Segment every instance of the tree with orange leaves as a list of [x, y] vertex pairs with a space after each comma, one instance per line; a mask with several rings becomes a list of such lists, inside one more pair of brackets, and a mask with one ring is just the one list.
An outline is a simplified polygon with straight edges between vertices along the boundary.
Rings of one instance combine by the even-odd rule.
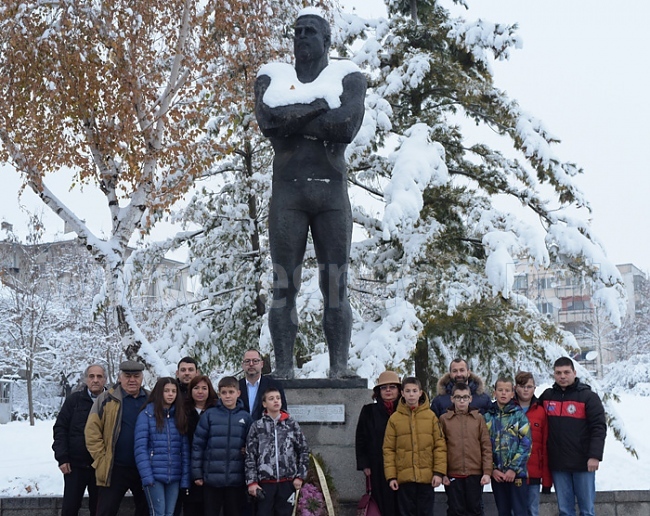
[[[0, 161], [11, 162], [29, 187], [74, 230], [106, 272], [106, 303], [114, 307], [126, 356], [142, 358], [158, 372], [167, 372], [165, 365], [139, 328], [130, 305], [125, 269], [127, 244], [136, 234], [146, 234], [170, 207], [188, 191], [196, 178], [207, 174], [216, 157], [234, 149], [219, 138], [218, 115], [229, 110], [238, 85], [228, 73], [238, 67], [243, 55], [271, 53], [270, 0], [203, 0], [103, 0], [95, 3], [87, 0], [6, 0], [0, 10], [0, 93], [5, 105], [0, 112]], [[83, 216], [55, 196], [47, 185], [49, 176], [67, 168], [74, 172], [74, 186], [97, 187], [103, 193], [111, 221], [109, 238], [101, 239], [84, 224]]]

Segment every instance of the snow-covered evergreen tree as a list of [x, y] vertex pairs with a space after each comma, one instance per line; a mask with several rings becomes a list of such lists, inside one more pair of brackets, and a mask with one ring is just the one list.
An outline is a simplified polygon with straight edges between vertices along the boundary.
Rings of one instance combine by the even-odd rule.
[[[607, 260], [587, 221], [575, 214], [588, 209], [588, 203], [572, 178], [583, 171], [575, 164], [560, 160], [552, 147], [558, 141], [538, 119], [527, 113], [496, 86], [490, 65], [492, 59], [506, 59], [520, 41], [513, 26], [453, 17], [442, 1], [386, 1], [388, 19], [364, 20], [353, 14], [339, 13], [338, 50], [366, 70], [370, 79], [365, 125], [349, 151], [352, 188], [371, 196], [378, 208], [369, 211], [367, 201], [358, 202], [355, 219], [365, 230], [366, 239], [357, 239], [354, 262], [357, 278], [378, 284], [364, 298], [364, 318], [353, 338], [353, 363], [362, 375], [374, 377], [387, 365], [408, 373], [416, 370], [423, 379], [442, 374], [453, 356], [469, 357], [473, 369], [490, 378], [503, 371], [512, 373], [521, 368], [546, 372], [549, 361], [561, 353], [567, 337], [524, 299], [512, 294], [515, 259], [526, 259], [540, 266], [565, 263], [584, 271], [595, 290], [594, 300], [617, 325], [624, 310], [624, 296], [617, 269]], [[502, 136], [503, 150], [472, 139], [468, 126], [488, 127]], [[506, 211], [502, 198], [514, 198], [520, 211]], [[539, 223], [530, 223], [524, 212], [535, 214]]]
[[[575, 346], [573, 338], [553, 325], [525, 299], [512, 293], [515, 259], [526, 259], [538, 265], [569, 264], [592, 282], [601, 311], [617, 323], [624, 306], [618, 271], [609, 263], [586, 222], [575, 213], [588, 210], [588, 203], [573, 181], [580, 168], [555, 156], [553, 145], [559, 141], [536, 119], [496, 87], [490, 69], [491, 59], [505, 59], [520, 43], [514, 27], [455, 18], [438, 2], [387, 2], [388, 19], [367, 20], [334, 10], [334, 37], [339, 55], [353, 59], [371, 78], [362, 130], [348, 150], [350, 186], [356, 226], [350, 276], [354, 322], [351, 365], [361, 376], [373, 378], [387, 367], [431, 378], [442, 373], [453, 356], [467, 356], [473, 368], [489, 379], [501, 372], [522, 369], [547, 372], [549, 361]], [[198, 194], [185, 212], [185, 220], [201, 227], [189, 237], [193, 272], [202, 276], [204, 290], [195, 304], [182, 314], [163, 338], [172, 341], [191, 339], [206, 363], [234, 368], [243, 348], [260, 343], [265, 352], [272, 349], [265, 323], [265, 305], [272, 272], [266, 240], [266, 219], [272, 155], [252, 120], [252, 73], [266, 60], [290, 58], [289, 46], [279, 41], [271, 51], [248, 55], [227, 76], [238, 81], [240, 96], [231, 96], [233, 110], [214, 117], [214, 137], [226, 136], [232, 152], [211, 169], [211, 185]], [[308, 245], [299, 304], [300, 324], [297, 352], [303, 375], [324, 377], [328, 365], [320, 326], [322, 309], [312, 248]], [[275, 34], [288, 34], [299, 5], [282, 2], [274, 5]], [[470, 140], [467, 125], [483, 126], [501, 134], [505, 150]], [[502, 198], [513, 198], [521, 209], [513, 214], [503, 208]], [[540, 222], [532, 223], [521, 212], [533, 213]]]

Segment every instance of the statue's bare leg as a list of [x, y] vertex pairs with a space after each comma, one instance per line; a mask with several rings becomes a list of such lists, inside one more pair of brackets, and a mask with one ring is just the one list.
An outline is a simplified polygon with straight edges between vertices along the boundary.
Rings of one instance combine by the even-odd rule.
[[308, 215], [304, 212], [287, 208], [282, 195], [276, 188], [272, 197], [269, 216], [269, 235], [271, 255], [273, 263], [273, 299], [269, 311], [269, 328], [274, 349], [275, 361], [274, 375], [280, 378], [292, 378], [294, 374], [294, 348], [298, 327], [298, 317], [296, 307], [296, 298], [300, 288], [302, 264], [306, 244], [309, 225]]
[[[323, 327], [330, 358], [330, 377], [335, 378], [355, 376], [348, 368], [348, 362], [352, 323], [352, 314], [347, 291], [347, 274], [351, 244], [352, 222], [347, 191], [341, 191], [337, 209], [320, 213], [312, 219], [312, 234], [319, 267], [319, 282], [324, 301], [324, 310]], [[347, 183], [341, 186], [347, 189]]]

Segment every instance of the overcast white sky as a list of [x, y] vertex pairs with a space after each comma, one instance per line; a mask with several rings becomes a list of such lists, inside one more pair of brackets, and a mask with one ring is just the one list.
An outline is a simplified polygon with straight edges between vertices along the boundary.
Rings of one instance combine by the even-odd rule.
[[[561, 160], [576, 162], [585, 172], [578, 182], [593, 206], [592, 224], [610, 259], [616, 263], [633, 263], [645, 271], [650, 271], [650, 169], [647, 156], [650, 133], [650, 39], [648, 28], [650, 2], [639, 0], [624, 0], [617, 2], [598, 0], [468, 0], [471, 10], [458, 9], [467, 20], [480, 18], [494, 22], [517, 23], [524, 48], [513, 51], [510, 61], [494, 63], [495, 84], [518, 101], [523, 109], [544, 121], [547, 128], [563, 142], [554, 149]], [[376, 0], [341, 0], [348, 9], [355, 7], [360, 15], [377, 16]]]
[[[494, 63], [495, 84], [519, 102], [523, 109], [543, 120], [549, 130], [563, 141], [555, 150], [560, 159], [577, 162], [586, 172], [578, 181], [591, 203], [593, 226], [614, 263], [633, 263], [645, 271], [650, 271], [650, 203], [646, 201], [650, 191], [650, 170], [646, 157], [650, 133], [650, 39], [646, 25], [650, 19], [650, 3], [642, 0], [622, 0], [618, 2], [599, 0], [469, 0], [471, 10], [463, 14], [468, 19], [483, 18], [493, 22], [518, 23], [524, 48], [514, 51], [510, 61]], [[19, 212], [16, 197], [18, 179], [11, 169], [3, 166], [0, 170], [0, 219], [19, 225], [24, 218]], [[341, 0], [346, 9], [356, 6], [360, 15], [377, 16], [382, 3], [375, 0]], [[69, 194], [63, 185], [55, 189], [61, 197], [74, 197], [85, 205], [105, 205], [101, 196], [89, 189], [82, 193]], [[95, 231], [109, 231], [108, 219], [103, 209], [88, 217]], [[46, 222], [52, 232], [62, 230], [62, 222], [46, 210]], [[28, 192], [21, 201], [33, 209], [41, 202]]]

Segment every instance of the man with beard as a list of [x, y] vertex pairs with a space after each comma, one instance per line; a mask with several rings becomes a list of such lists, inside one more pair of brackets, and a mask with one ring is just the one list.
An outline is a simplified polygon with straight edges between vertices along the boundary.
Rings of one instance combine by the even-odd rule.
[[445, 413], [453, 404], [451, 398], [452, 389], [456, 383], [463, 383], [468, 385], [470, 389], [472, 397], [472, 402], [471, 407], [477, 409], [482, 415], [487, 411], [491, 404], [491, 399], [489, 395], [484, 392], [484, 383], [480, 378], [469, 370], [466, 360], [459, 358], [455, 358], [451, 363], [449, 367], [449, 373], [445, 374], [439, 381], [437, 385], [437, 394], [431, 404], [431, 408], [438, 417]]
[[263, 414], [262, 397], [265, 392], [271, 388], [277, 389], [281, 396], [282, 405], [281, 409], [287, 411], [287, 404], [285, 394], [280, 382], [276, 380], [270, 375], [262, 375], [262, 371], [264, 363], [260, 352], [256, 349], [250, 348], [245, 353], [242, 361], [245, 377], [239, 380], [240, 399], [244, 402], [244, 407], [251, 415], [253, 421], [260, 420]]
[[189, 396], [188, 387], [192, 379], [199, 374], [198, 366], [196, 361], [193, 357], [186, 356], [181, 359], [178, 364], [176, 373], [176, 377], [178, 380], [180, 388], [180, 393], [183, 397], [184, 400]]

